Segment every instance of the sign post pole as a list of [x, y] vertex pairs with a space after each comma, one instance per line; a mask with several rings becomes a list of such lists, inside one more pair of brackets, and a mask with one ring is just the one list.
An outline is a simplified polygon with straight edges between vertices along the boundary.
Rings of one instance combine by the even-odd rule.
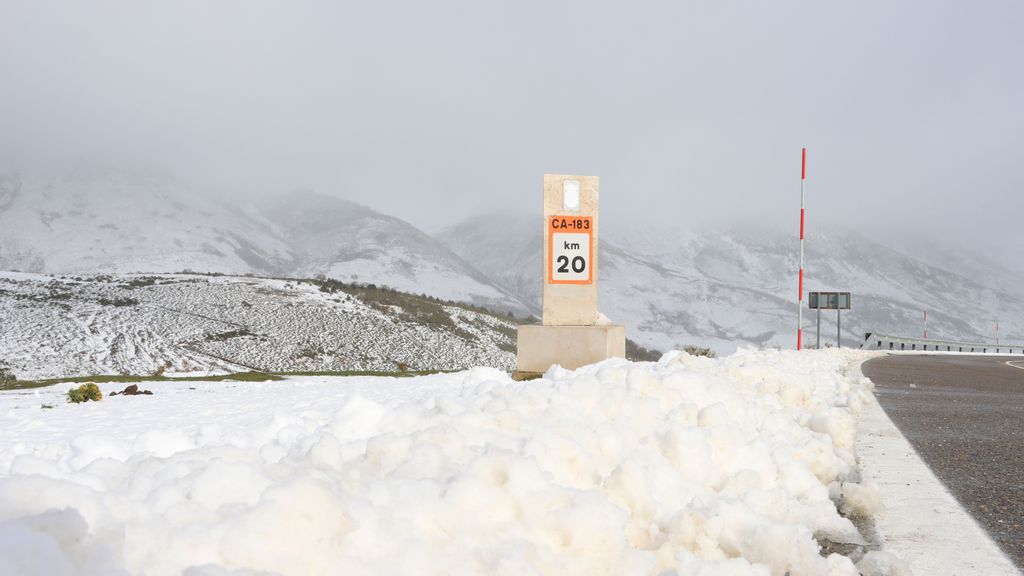
[[797, 341], [797, 351], [801, 350], [802, 346], [802, 313], [804, 269], [804, 247], [805, 225], [804, 192], [804, 188], [806, 173], [806, 148], [802, 148], [801, 175], [800, 200], [800, 232], [799, 236], [800, 242], [799, 270], [798, 275], [798, 318]]
[[822, 309], [818, 308], [817, 313], [817, 320], [816, 343], [816, 349], [820, 349], [821, 345], [820, 343], [821, 321], [821, 310]]
[[837, 348], [841, 348], [841, 309], [837, 308]]

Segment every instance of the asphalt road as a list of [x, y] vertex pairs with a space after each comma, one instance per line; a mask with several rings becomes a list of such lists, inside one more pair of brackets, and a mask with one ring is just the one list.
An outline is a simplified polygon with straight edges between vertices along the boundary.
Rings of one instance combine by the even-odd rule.
[[[869, 360], [861, 369], [876, 384], [876, 395], [882, 407], [936, 475], [1020, 568], [1024, 569], [1024, 419], [1024, 369], [1007, 364], [1008, 357], [921, 355], [895, 355]], [[1024, 358], [1013, 363], [1024, 367]]]

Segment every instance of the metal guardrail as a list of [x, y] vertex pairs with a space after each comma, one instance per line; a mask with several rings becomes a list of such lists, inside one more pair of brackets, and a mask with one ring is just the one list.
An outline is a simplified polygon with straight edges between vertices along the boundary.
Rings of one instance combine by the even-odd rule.
[[873, 333], [866, 333], [864, 342], [860, 345], [860, 349], [894, 351], [919, 351], [950, 352], [985, 354], [993, 353], [998, 354], [1017, 354], [1024, 355], [1024, 345], [965, 342], [944, 340], [902, 337]]

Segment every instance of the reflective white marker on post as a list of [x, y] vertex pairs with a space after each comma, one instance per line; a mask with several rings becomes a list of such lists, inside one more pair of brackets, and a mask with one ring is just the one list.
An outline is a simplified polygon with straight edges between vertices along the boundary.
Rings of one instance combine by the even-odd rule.
[[577, 180], [565, 180], [563, 183], [563, 210], [567, 211], [578, 212], [580, 208], [580, 182]]

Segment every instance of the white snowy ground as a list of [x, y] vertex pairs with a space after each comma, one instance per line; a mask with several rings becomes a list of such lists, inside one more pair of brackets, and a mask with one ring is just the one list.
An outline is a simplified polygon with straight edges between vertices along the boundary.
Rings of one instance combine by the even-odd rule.
[[[857, 527], [836, 510], [869, 516], [878, 509], [875, 488], [859, 485], [854, 448], [857, 413], [871, 401], [870, 384], [855, 367], [872, 353], [828, 350], [801, 353], [751, 350], [714, 360], [670, 352], [658, 364], [612, 360], [574, 372], [552, 369], [543, 380], [517, 383], [498, 370], [480, 368], [460, 373], [407, 379], [311, 378], [263, 383], [144, 383], [154, 396], [108, 397], [99, 403], [65, 404], [60, 397], [70, 386], [0, 393], [0, 574], [341, 574], [544, 574], [855, 575], [854, 558], [820, 554], [819, 541], [862, 543]], [[868, 574], [894, 562], [885, 553], [873, 552], [860, 565]], [[100, 386], [106, 393], [125, 384]]]

